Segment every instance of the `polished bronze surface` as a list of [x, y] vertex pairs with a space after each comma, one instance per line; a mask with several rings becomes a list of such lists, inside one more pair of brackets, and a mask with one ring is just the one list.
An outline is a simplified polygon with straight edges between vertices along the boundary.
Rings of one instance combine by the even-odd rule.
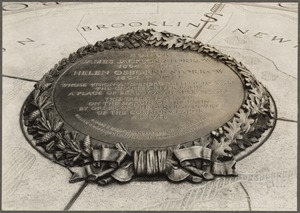
[[205, 135], [222, 125], [231, 118], [240, 107], [244, 98], [244, 90], [241, 80], [228, 66], [210, 57], [190, 51], [170, 50], [159, 48], [141, 48], [137, 49], [110, 50], [92, 55], [77, 62], [62, 74], [55, 85], [53, 97], [55, 107], [60, 116], [71, 126], [77, 130], [98, 140], [114, 144], [121, 141], [125, 143], [130, 147], [164, 147], [192, 140]]

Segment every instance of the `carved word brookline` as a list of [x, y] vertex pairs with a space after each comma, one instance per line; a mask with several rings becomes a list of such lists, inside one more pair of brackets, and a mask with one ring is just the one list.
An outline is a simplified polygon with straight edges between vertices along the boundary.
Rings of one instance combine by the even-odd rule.
[[[195, 28], [199, 28], [204, 25], [207, 21], [208, 20], [200, 20], [203, 22], [179, 22], [181, 21], [176, 22], [158, 21], [137, 22], [123, 23], [121, 22], [109, 24], [100, 24], [93, 26], [95, 27], [89, 26], [82, 26], [81, 29], [85, 32], [91, 31], [95, 29], [98, 30], [104, 30], [116, 28], [131, 27], [155, 27], [159, 26], [166, 27], [180, 27]], [[216, 30], [216, 28], [214, 28], [218, 25], [211, 24], [207, 26], [207, 29], [212, 30]], [[212, 21], [213, 19], [217, 20], [213, 17]]]

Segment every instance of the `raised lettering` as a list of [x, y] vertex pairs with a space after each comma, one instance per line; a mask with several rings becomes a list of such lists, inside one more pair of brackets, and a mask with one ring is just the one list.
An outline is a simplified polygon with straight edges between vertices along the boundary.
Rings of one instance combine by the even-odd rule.
[[[197, 53], [186, 54], [178, 51], [167, 51], [159, 49], [141, 48], [137, 49], [112, 50], [90, 56], [71, 67], [63, 74], [56, 84], [54, 95], [55, 105], [61, 116], [75, 128], [82, 128], [77, 125], [86, 125], [86, 133], [93, 137], [108, 140], [115, 137], [128, 143], [138, 139], [144, 141], [167, 141], [171, 143], [174, 138], [200, 131], [203, 127], [211, 124], [215, 117], [220, 115], [213, 112], [223, 112], [221, 108], [232, 106], [233, 103], [240, 105], [240, 101], [224, 102], [227, 96], [240, 89], [239, 97], [243, 98], [242, 85], [239, 78], [224, 64], [215, 62], [210, 58]], [[194, 118], [190, 121], [184, 120], [180, 126], [170, 127], [170, 121], [174, 118]], [[144, 121], [153, 124], [163, 123], [167, 126], [157, 129], [151, 125], [146, 129], [142, 128]], [[78, 108], [65, 110], [66, 105], [78, 104]], [[78, 123], [68, 119], [77, 114]], [[233, 115], [226, 117], [222, 124]], [[117, 119], [118, 123], [111, 123]], [[210, 97], [219, 97], [218, 99]]]

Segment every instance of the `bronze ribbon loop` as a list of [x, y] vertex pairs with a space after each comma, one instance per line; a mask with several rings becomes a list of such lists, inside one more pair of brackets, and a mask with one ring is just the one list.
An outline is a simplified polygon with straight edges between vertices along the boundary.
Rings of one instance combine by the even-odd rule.
[[190, 173], [184, 170], [183, 169], [172, 164], [168, 164], [166, 172], [166, 174], [169, 180], [176, 182], [182, 181], [189, 177], [190, 175]]
[[177, 149], [173, 152], [175, 156], [179, 162], [179, 166], [175, 166], [176, 162], [169, 161], [167, 171], [167, 175], [170, 180], [178, 182], [188, 178], [192, 182], [202, 182], [202, 178], [209, 180], [213, 179], [214, 175], [237, 175], [235, 168], [235, 164], [236, 164], [235, 160], [228, 161], [224, 162], [212, 161], [212, 156], [213, 150], [202, 146], [195, 146], [187, 148]]
[[200, 146], [195, 146], [187, 148], [173, 150], [176, 157], [180, 162], [181, 165], [184, 165], [187, 160], [203, 159], [211, 161], [212, 150], [208, 148]]
[[125, 162], [121, 167], [112, 173], [111, 176], [116, 180], [122, 182], [127, 182], [131, 180], [134, 175], [133, 163], [131, 162]]
[[236, 161], [234, 160], [230, 161], [222, 162], [214, 162], [212, 168], [212, 173], [216, 175], [232, 175], [236, 176], [237, 174], [235, 170]]
[[129, 153], [121, 149], [101, 147], [101, 148], [92, 150], [93, 163], [80, 167], [70, 167], [69, 169], [73, 174], [70, 180], [72, 183], [84, 180], [91, 181], [95, 181], [99, 184], [105, 184], [114, 179], [121, 182], [127, 182], [131, 180], [134, 175], [145, 176], [153, 176], [161, 174], [165, 174], [170, 180], [177, 182], [187, 179], [193, 182], [200, 183], [203, 179], [208, 180], [213, 179], [214, 175], [237, 175], [235, 171], [235, 166], [236, 162], [234, 160], [224, 162], [212, 161], [212, 154], [213, 150], [202, 146], [194, 146], [192, 147], [172, 150], [176, 159], [172, 159], [172, 155], [168, 155], [167, 150], [142, 150], [133, 152], [133, 159], [124, 160]]
[[98, 149], [94, 149], [92, 152], [92, 154], [94, 162], [112, 162], [116, 164], [111, 164], [111, 166], [115, 167], [119, 166], [126, 156], [126, 152], [121, 150], [114, 149], [108, 148], [102, 148]]
[[100, 184], [105, 184], [114, 179], [119, 181], [124, 182], [130, 181], [134, 174], [132, 162], [123, 162], [127, 155], [126, 151], [118, 149], [102, 147], [101, 148], [92, 150], [92, 154], [93, 160], [92, 164], [89, 164], [82, 167], [71, 167], [68, 169], [72, 172], [72, 176], [69, 181], [72, 183], [84, 180], [92, 181], [96, 181]]

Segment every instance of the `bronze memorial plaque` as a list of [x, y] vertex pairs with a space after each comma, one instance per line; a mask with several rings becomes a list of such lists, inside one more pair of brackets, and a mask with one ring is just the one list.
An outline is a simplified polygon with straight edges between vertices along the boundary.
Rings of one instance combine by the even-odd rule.
[[114, 144], [118, 142], [124, 142], [130, 147], [148, 148], [153, 147], [164, 147], [193, 140], [200, 136], [204, 136], [228, 121], [240, 107], [244, 98], [244, 92], [241, 80], [228, 66], [209, 57], [195, 52], [187, 52], [176, 50], [169, 50], [158, 48], [139, 48], [135, 49], [112, 50], [89, 56], [73, 65], [61, 75], [54, 86], [53, 101], [55, 108], [63, 120], [75, 129], [98, 140]]
[[236, 162], [249, 154], [263, 144], [271, 133], [275, 125], [276, 109], [275, 104], [270, 94], [243, 64], [211, 47], [189, 37], [176, 35], [166, 32], [158, 32], [152, 30], [141, 30], [98, 42], [79, 49], [55, 65], [35, 86], [34, 90], [27, 99], [22, 110], [22, 125], [24, 133], [32, 145], [44, 155], [60, 165], [67, 167], [73, 172], [70, 182], [85, 180], [104, 184], [112, 180], [127, 182], [135, 176], [149, 177], [153, 176], [166, 177], [172, 181], [188, 180], [194, 182], [213, 179], [217, 175], [236, 175], [235, 166]]

